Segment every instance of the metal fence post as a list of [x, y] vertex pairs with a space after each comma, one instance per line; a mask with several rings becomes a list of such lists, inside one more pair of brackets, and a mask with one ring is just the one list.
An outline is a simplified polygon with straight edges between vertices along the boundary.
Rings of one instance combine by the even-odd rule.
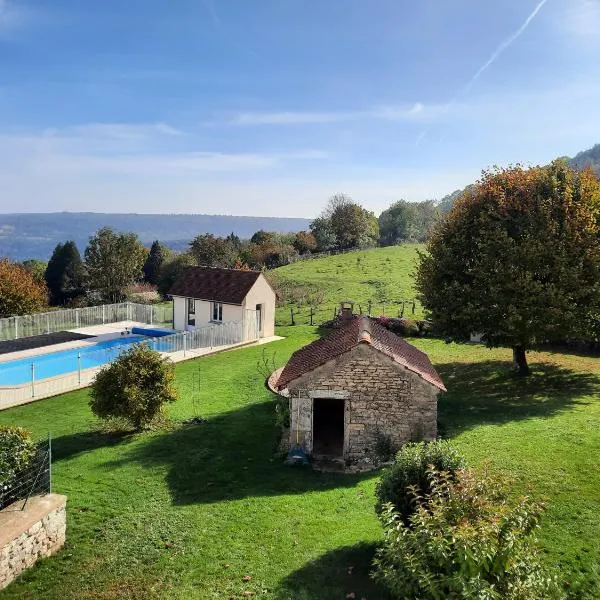
[[184, 359], [186, 356], [186, 345], [187, 333], [185, 330], [183, 333], [183, 353]]
[[35, 396], [35, 363], [31, 362], [31, 386], [32, 398], [36, 397]]
[[48, 489], [49, 493], [52, 493], [52, 441], [51, 432], [49, 432], [48, 437], [48, 453], [49, 475], [49, 480]]
[[105, 324], [105, 307], [106, 306], [102, 305], [102, 324]]
[[15, 338], [13, 339], [18, 339], [19, 335], [18, 329], [19, 317], [17, 316], [14, 317], [15, 321]]
[[77, 355], [78, 375], [78, 385], [81, 386], [81, 354], [79, 351]]

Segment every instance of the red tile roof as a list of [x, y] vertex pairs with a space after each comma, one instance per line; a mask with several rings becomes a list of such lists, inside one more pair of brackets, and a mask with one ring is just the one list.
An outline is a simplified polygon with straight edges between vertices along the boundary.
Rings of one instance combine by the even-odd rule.
[[261, 274], [257, 271], [192, 266], [186, 268], [170, 289], [169, 295], [185, 297], [240, 305]]
[[444, 384], [431, 363], [427, 355], [386, 329], [374, 320], [365, 316], [353, 316], [349, 322], [338, 329], [333, 330], [329, 335], [302, 348], [294, 353], [284, 368], [277, 382], [277, 389], [284, 389], [290, 382], [352, 349], [362, 343], [367, 344], [393, 359], [394, 361], [420, 376], [425, 380], [441, 390], [446, 391]]

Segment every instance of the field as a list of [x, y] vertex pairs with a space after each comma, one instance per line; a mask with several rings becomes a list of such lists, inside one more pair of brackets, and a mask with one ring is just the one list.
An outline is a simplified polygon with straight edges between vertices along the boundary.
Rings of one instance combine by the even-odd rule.
[[[290, 308], [300, 311], [295, 317], [296, 324], [310, 324], [310, 301], [316, 297], [318, 291], [322, 292], [319, 304], [315, 306], [314, 323], [320, 323], [331, 318], [340, 301], [349, 300], [355, 302], [355, 310], [366, 313], [371, 305], [371, 314], [378, 315], [398, 316], [405, 300], [405, 316], [412, 316], [412, 301], [415, 296], [412, 275], [417, 252], [422, 246], [415, 244], [407, 244], [402, 246], [360, 251], [318, 259], [304, 261], [278, 268], [273, 272], [275, 281], [279, 282], [285, 294], [290, 286], [298, 290], [307, 292], [306, 297], [301, 293], [286, 293], [285, 302], [277, 311], [277, 325], [291, 325]], [[414, 317], [422, 316], [421, 309], [417, 302]]]
[[[306, 600], [343, 599], [349, 592], [373, 600], [386, 598], [368, 579], [369, 561], [382, 532], [374, 513], [374, 486], [379, 474], [355, 475], [324, 474], [285, 466], [275, 452], [277, 438], [272, 397], [257, 367], [263, 348], [251, 347], [176, 365], [181, 400], [170, 408], [170, 428], [134, 436], [98, 433], [83, 390], [0, 413], [0, 422], [25, 426], [41, 437], [52, 431], [55, 442], [54, 487], [68, 496], [68, 544], [60, 554], [39, 564], [1, 594], [2, 598], [58, 599], [243, 598], [245, 592], [254, 592], [257, 598]], [[420, 339], [413, 343], [428, 352], [450, 391], [440, 397], [439, 418], [443, 435], [451, 439], [474, 467], [489, 461], [494, 469], [503, 469], [514, 481], [514, 489], [546, 500], [548, 508], [539, 537], [548, 563], [558, 566], [573, 598], [594, 599], [600, 597], [600, 494], [600, 371], [598, 358], [575, 354], [531, 353], [532, 376], [525, 380], [511, 376], [509, 350], [490, 350], [474, 345], [448, 345], [438, 340]], [[279, 327], [286, 339], [265, 347], [281, 365], [292, 351], [318, 336], [315, 327]], [[288, 276], [307, 280], [309, 262], [287, 267]], [[200, 425], [186, 426], [180, 421], [197, 413], [208, 420]], [[388, 284], [388, 272], [370, 272], [391, 289], [403, 278], [397, 272], [395, 284]], [[349, 282], [355, 294], [363, 293], [355, 283]], [[333, 303], [338, 290], [326, 292]]]

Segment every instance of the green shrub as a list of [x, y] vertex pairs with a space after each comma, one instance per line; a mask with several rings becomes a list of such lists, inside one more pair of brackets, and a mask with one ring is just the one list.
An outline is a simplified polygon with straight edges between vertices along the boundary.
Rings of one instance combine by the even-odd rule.
[[25, 470], [30, 467], [35, 457], [36, 447], [28, 431], [19, 427], [0, 425], [0, 504], [11, 495], [10, 491], [16, 483], [19, 472]]
[[383, 432], [379, 430], [376, 432], [375, 447], [375, 454], [381, 461], [386, 462], [390, 460], [394, 455], [394, 445], [390, 436], [383, 433]]
[[429, 470], [431, 466], [437, 470], [454, 474], [457, 470], [464, 469], [466, 465], [464, 460], [453, 446], [446, 441], [440, 440], [429, 442], [407, 443], [397, 453], [393, 465], [383, 473], [381, 478], [376, 487], [377, 502], [376, 507], [377, 512], [381, 513], [386, 503], [391, 503], [406, 524], [416, 507], [414, 492], [411, 492], [411, 486], [415, 487], [420, 496], [426, 495], [430, 490]]
[[285, 429], [289, 429], [291, 424], [290, 411], [290, 399], [282, 396], [278, 396], [275, 401], [276, 423], [280, 428]]
[[417, 506], [407, 525], [391, 504], [387, 504], [383, 513], [385, 531], [384, 542], [377, 552], [374, 561], [373, 578], [387, 588], [393, 599], [418, 598], [422, 600], [440, 600], [444, 598], [459, 598], [465, 600], [546, 600], [564, 597], [556, 578], [542, 567], [533, 533], [538, 527], [543, 507], [527, 498], [521, 498], [514, 503], [510, 502], [506, 485], [488, 476], [479, 478], [471, 471], [459, 471], [453, 476], [430, 469], [431, 491], [421, 497], [416, 496]]
[[97, 375], [91, 389], [90, 408], [95, 415], [104, 419], [116, 418], [125, 420], [137, 430], [148, 426], [160, 416], [164, 404], [177, 400], [177, 391], [174, 385], [174, 365], [167, 359], [163, 359], [159, 353], [142, 344], [137, 344], [116, 358], [117, 360], [103, 368]]

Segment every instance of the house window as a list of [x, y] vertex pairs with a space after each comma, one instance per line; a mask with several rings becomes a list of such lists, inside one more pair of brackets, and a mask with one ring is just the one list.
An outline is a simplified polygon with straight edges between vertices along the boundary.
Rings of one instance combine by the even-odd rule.
[[192, 298], [188, 298], [187, 301], [187, 315], [188, 313], [187, 321], [188, 325], [195, 326], [195, 300]]
[[219, 302], [216, 302], [212, 303], [212, 321], [218, 322], [222, 322], [223, 318], [222, 316], [223, 314], [223, 304]]

